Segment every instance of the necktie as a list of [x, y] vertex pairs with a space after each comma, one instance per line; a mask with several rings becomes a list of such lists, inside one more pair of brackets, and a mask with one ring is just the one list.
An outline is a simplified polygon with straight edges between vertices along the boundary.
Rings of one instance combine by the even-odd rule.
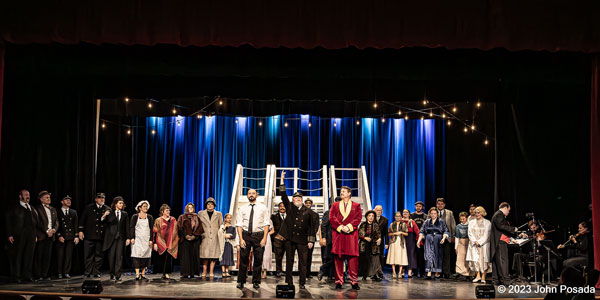
[[65, 216], [68, 216], [68, 209], [65, 209], [64, 212], [65, 212]]
[[27, 209], [30, 211], [31, 211], [29, 204], [26, 204]]
[[117, 211], [117, 217], [120, 222], [120, 211]]
[[286, 214], [282, 214], [281, 216], [283, 221], [284, 219], [285, 221]]
[[250, 204], [251, 208], [250, 216], [249, 217], [249, 221], [248, 232], [251, 233], [252, 233], [253, 225], [254, 208], [254, 204]]

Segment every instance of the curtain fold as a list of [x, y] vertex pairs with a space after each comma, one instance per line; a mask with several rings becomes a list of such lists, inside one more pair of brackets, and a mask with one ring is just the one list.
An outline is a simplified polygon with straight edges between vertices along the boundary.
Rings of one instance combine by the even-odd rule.
[[[385, 216], [392, 218], [395, 211], [407, 208], [413, 211], [415, 201], [422, 201], [432, 205], [436, 196], [443, 196], [444, 191], [436, 191], [436, 182], [445, 180], [436, 176], [436, 168], [440, 167], [435, 158], [443, 155], [443, 144], [435, 144], [436, 135], [443, 133], [443, 126], [436, 126], [436, 120], [418, 120], [390, 119], [383, 123], [379, 119], [363, 118], [358, 126], [355, 118], [347, 118], [320, 120], [316, 117], [305, 115], [281, 115], [267, 118], [212, 116], [199, 119], [195, 117], [151, 117], [145, 119], [145, 128], [138, 128], [134, 133], [146, 142], [137, 146], [138, 157], [144, 157], [142, 164], [135, 172], [142, 173], [135, 178], [144, 178], [143, 182], [132, 182], [139, 193], [128, 198], [147, 199], [157, 208], [163, 203], [168, 203], [176, 213], [188, 202], [195, 203], [197, 208], [203, 208], [206, 198], [215, 197], [218, 211], [229, 212], [230, 202], [236, 165], [241, 164], [249, 169], [245, 169], [243, 187], [258, 189], [259, 194], [264, 194], [264, 181], [255, 178], [264, 178], [266, 164], [274, 164], [284, 167], [300, 167], [299, 177], [310, 180], [300, 181], [298, 188], [307, 196], [320, 194], [322, 172], [307, 172], [321, 169], [323, 165], [355, 168], [365, 165], [372, 203], [383, 205]], [[356, 175], [349, 172], [338, 172], [338, 187], [346, 185], [357, 188]], [[117, 138], [111, 134], [104, 134], [102, 138], [106, 140]], [[124, 168], [121, 172], [129, 174], [130, 170]], [[103, 178], [108, 175], [100, 173], [99, 177]]]
[[[3, 105], [4, 85], [4, 63], [5, 51], [5, 47], [4, 43], [0, 41], [0, 149], [3, 149], [1, 148], [2, 142], [2, 109]], [[1, 156], [1, 152], [0, 150], [0, 154]]]
[[[592, 209], [595, 212], [600, 212], [600, 55], [595, 55], [592, 60], [591, 106], [590, 125], [590, 148], [591, 186]], [[593, 238], [594, 248], [594, 263], [595, 269], [600, 270], [600, 214], [593, 213], [593, 230], [594, 234]], [[600, 282], [597, 286], [600, 287]]]

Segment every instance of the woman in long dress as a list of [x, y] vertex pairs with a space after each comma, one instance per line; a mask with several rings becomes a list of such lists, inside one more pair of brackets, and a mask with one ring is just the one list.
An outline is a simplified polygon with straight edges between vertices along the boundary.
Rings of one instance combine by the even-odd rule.
[[[392, 278], [400, 278], [400, 275], [403, 274], [403, 266], [408, 266], [408, 258], [405, 238], [408, 234], [407, 224], [402, 221], [402, 212], [396, 212], [394, 217], [395, 221], [390, 224], [388, 231], [388, 236], [390, 237], [387, 260], [386, 263], [392, 266]], [[399, 266], [399, 270], [398, 274], [396, 274], [396, 266]]]
[[149, 214], [147, 212], [150, 206], [149, 201], [143, 200], [137, 204], [135, 208], [137, 212], [131, 218], [129, 232], [129, 237], [131, 245], [131, 251], [132, 263], [136, 273], [136, 280], [148, 280], [145, 276], [146, 268], [150, 266], [150, 263], [152, 251], [152, 230], [154, 222], [153, 217]]
[[155, 220], [153, 231], [155, 236], [154, 249], [158, 254], [155, 265], [155, 272], [163, 272], [162, 279], [170, 279], [169, 274], [173, 271], [172, 261], [177, 258], [178, 252], [178, 244], [179, 240], [177, 222], [175, 218], [170, 215], [170, 208], [167, 204], [163, 204], [159, 210], [160, 217]]
[[423, 224], [420, 230], [419, 240], [417, 242], [417, 247], [421, 247], [420, 244], [422, 240], [425, 240], [425, 268], [427, 275], [426, 279], [431, 279], [432, 272], [434, 272], [436, 280], [440, 278], [439, 274], [442, 270], [443, 258], [443, 245], [449, 237], [450, 233], [444, 220], [438, 218], [438, 210], [433, 206], [429, 211], [430, 219], [427, 219]]
[[179, 243], [180, 273], [180, 277], [190, 279], [199, 274], [200, 270], [199, 251], [199, 247], [203, 228], [199, 218], [195, 211], [195, 207], [193, 203], [188, 203], [185, 207], [184, 214], [180, 215], [177, 221], [178, 227], [180, 245]]
[[405, 239], [406, 249], [408, 260], [408, 264], [407, 269], [409, 278], [412, 278], [412, 274], [413, 270], [417, 268], [416, 243], [420, 234], [420, 230], [418, 226], [415, 221], [411, 219], [411, 215], [409, 209], [404, 209], [402, 213], [402, 220], [406, 225], [408, 234]]
[[370, 210], [365, 213], [365, 222], [361, 223], [358, 228], [359, 236], [359, 251], [361, 255], [364, 255], [368, 269], [362, 276], [370, 276], [373, 281], [380, 281], [383, 279], [377, 275], [382, 273], [382, 268], [379, 257], [381, 240], [381, 232], [377, 223], [375, 222], [376, 212], [372, 210]]
[[[220, 229], [223, 223], [222, 213], [215, 210], [216, 204], [214, 198], [210, 197], [205, 202], [206, 209], [199, 212], [198, 215], [201, 221], [204, 230], [203, 237], [200, 247], [200, 257], [203, 262], [203, 270], [201, 276], [207, 278], [209, 275], [211, 279], [215, 276], [213, 272], [215, 264], [218, 261], [222, 254], [222, 249], [224, 249], [224, 239], [219, 239], [219, 234], [223, 232]], [[210, 262], [209, 274], [207, 276], [207, 268]]]
[[467, 253], [469, 244], [468, 229], [468, 212], [461, 212], [459, 215], [459, 224], [457, 224], [456, 229], [454, 234], [455, 240], [455, 251], [457, 255], [456, 266], [455, 270], [457, 274], [467, 277], [470, 276], [470, 272], [466, 258]]
[[472, 271], [477, 273], [476, 278], [472, 281], [486, 283], [486, 274], [492, 271], [492, 264], [490, 258], [490, 245], [491, 223], [490, 221], [484, 218], [487, 213], [483, 207], [480, 206], [475, 209], [475, 215], [476, 219], [469, 222], [469, 228], [468, 232], [469, 238], [469, 245], [467, 255], [467, 260]]
[[220, 264], [222, 268], [222, 277], [225, 278], [231, 277], [229, 271], [229, 267], [235, 265], [233, 254], [233, 247], [237, 246], [236, 231], [236, 227], [232, 225], [232, 215], [228, 213], [224, 216], [224, 223], [222, 226], [223, 236], [225, 240], [223, 253], [220, 259]]

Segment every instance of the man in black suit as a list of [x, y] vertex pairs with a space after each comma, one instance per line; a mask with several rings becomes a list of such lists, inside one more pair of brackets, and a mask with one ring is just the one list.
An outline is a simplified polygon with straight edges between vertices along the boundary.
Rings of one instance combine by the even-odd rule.
[[[312, 224], [316, 224], [313, 229], [314, 231], [311, 235], [315, 236], [315, 241], [316, 239], [316, 235], [319, 229], [319, 214], [317, 213], [313, 210], [311, 208], [313, 204], [313, 200], [309, 198], [307, 198], [304, 203], [305, 205], [309, 210], [312, 220]], [[307, 260], [307, 278], [312, 278], [311, 272], [312, 258], [313, 254], [314, 246], [313, 247], [308, 249]]]
[[96, 193], [95, 202], [85, 207], [79, 222], [79, 239], [84, 241], [84, 247], [85, 267], [84, 274], [87, 278], [93, 275], [96, 278], [100, 278], [100, 269], [102, 265], [103, 255], [102, 247], [103, 243], [105, 220], [111, 211], [109, 207], [105, 205], [105, 197], [104, 193]]
[[76, 234], [78, 227], [78, 219], [77, 212], [73, 209], [70, 208], [72, 198], [67, 195], [61, 200], [62, 206], [58, 211], [59, 228], [57, 232], [58, 242], [56, 246], [58, 271], [58, 278], [70, 278], [70, 273], [72, 262], [73, 247], [79, 243], [79, 238]]
[[55, 208], [50, 205], [51, 201], [51, 194], [46, 191], [41, 191], [38, 195], [41, 204], [35, 207], [38, 215], [38, 224], [36, 233], [37, 239], [35, 252], [34, 275], [39, 280], [50, 280], [49, 271], [52, 255], [53, 243], [55, 239], [55, 234], [59, 225], [57, 212]]
[[511, 283], [508, 271], [508, 244], [510, 241], [510, 236], [514, 234], [518, 229], [518, 228], [509, 225], [506, 218], [510, 211], [510, 205], [506, 202], [502, 202], [499, 206], [499, 210], [494, 214], [491, 220], [491, 237], [490, 239], [491, 251], [493, 280], [495, 284], [501, 285], [502, 284], [506, 285]]
[[272, 215], [271, 220], [273, 224], [274, 232], [271, 236], [272, 245], [276, 260], [276, 277], [279, 277], [283, 275], [282, 266], [282, 262], [285, 251], [285, 239], [280, 233], [283, 224], [286, 217], [286, 209], [284, 204], [281, 201], [278, 206], [278, 213]]
[[102, 251], [108, 251], [108, 256], [110, 272], [110, 280], [121, 281], [121, 271], [124, 248], [129, 245], [130, 241], [127, 237], [129, 226], [129, 220], [127, 212], [124, 211], [125, 207], [124, 200], [121, 196], [117, 196], [113, 200], [110, 213], [105, 220], [105, 230]]
[[279, 189], [282, 201], [284, 203], [288, 215], [284, 222], [285, 224], [281, 233], [286, 240], [286, 283], [293, 286], [293, 280], [292, 275], [295, 253], [298, 252], [298, 268], [300, 275], [299, 284], [300, 289], [305, 289], [308, 249], [313, 247], [316, 240], [314, 227], [319, 225], [313, 223], [313, 219], [307, 207], [302, 204], [302, 193], [296, 193], [292, 196], [293, 204], [288, 198], [284, 182], [285, 175], [285, 171], [282, 171]]
[[382, 270], [385, 263], [385, 256], [384, 249], [387, 250], [389, 246], [388, 226], [389, 220], [382, 215], [383, 209], [381, 205], [376, 205], [374, 209], [376, 213], [376, 220], [375, 220], [378, 225], [381, 232], [382, 239], [382, 243], [380, 243], [380, 250], [379, 254], [380, 258], [380, 265], [383, 267], [378, 269], [380, 273], [376, 274], [379, 278], [384, 278]]
[[[324, 275], [329, 279], [334, 280], [335, 268], [333, 257], [331, 252], [332, 250], [332, 231], [331, 224], [329, 220], [329, 212], [333, 203], [330, 203], [328, 210], [324, 212], [322, 220], [320, 227], [319, 236], [319, 241], [321, 248], [321, 252], [322, 264], [319, 271], [318, 278], [319, 282]], [[337, 196], [334, 201], [338, 202], [341, 201], [341, 197]]]
[[8, 254], [10, 257], [9, 261], [12, 279], [18, 283], [26, 280], [34, 282], [32, 270], [36, 240], [36, 231], [38, 219], [37, 211], [30, 206], [30, 192], [24, 189], [19, 192], [19, 202], [10, 206], [6, 213], [5, 219], [8, 241]]

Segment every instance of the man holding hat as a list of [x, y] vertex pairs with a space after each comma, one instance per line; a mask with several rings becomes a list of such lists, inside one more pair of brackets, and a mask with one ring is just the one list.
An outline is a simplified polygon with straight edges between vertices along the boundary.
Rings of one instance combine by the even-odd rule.
[[87, 278], [93, 275], [96, 278], [100, 278], [100, 269], [102, 265], [103, 255], [102, 246], [103, 248], [103, 241], [105, 222], [106, 219], [111, 212], [111, 209], [105, 205], [105, 193], [96, 193], [95, 202], [85, 207], [82, 214], [79, 224], [79, 239], [84, 241], [84, 249], [85, 267], [84, 274]]
[[[312, 219], [312, 224], [314, 224], [314, 228], [313, 226], [314, 231], [311, 235], [315, 236], [315, 241], [316, 239], [316, 235], [319, 229], [319, 214], [317, 213], [313, 210], [311, 208], [313, 204], [313, 200], [311, 198], [307, 198], [304, 202], [305, 205], [308, 209], [308, 211]], [[312, 258], [313, 254], [314, 246], [313, 247], [308, 249], [307, 258], [307, 278], [312, 278], [311, 274]]]
[[318, 215], [315, 223], [312, 213], [315, 213], [309, 208], [302, 204], [302, 194], [298, 192], [294, 193], [292, 197], [293, 204], [288, 198], [284, 182], [285, 176], [285, 171], [282, 171], [281, 176], [279, 190], [281, 194], [282, 203], [284, 203], [288, 215], [284, 222], [284, 226], [280, 233], [287, 240], [286, 245], [286, 284], [293, 285], [292, 273], [295, 255], [296, 250], [298, 253], [298, 268], [300, 276], [299, 281], [299, 289], [305, 289], [306, 277], [308, 268], [307, 265], [309, 249], [312, 249], [316, 240], [315, 234], [318, 228]]
[[41, 280], [45, 279], [50, 280], [48, 273], [51, 263], [53, 243], [55, 239], [55, 234], [58, 228], [58, 218], [56, 209], [51, 206], [51, 194], [47, 191], [41, 191], [38, 195], [41, 204], [36, 207], [38, 218], [38, 227], [36, 232], [37, 240], [35, 252], [34, 276]]
[[59, 226], [57, 231], [58, 243], [56, 248], [57, 252], [58, 278], [70, 278], [69, 274], [71, 269], [72, 256], [74, 245], [79, 244], [79, 238], [76, 234], [78, 227], [78, 216], [76, 211], [70, 208], [72, 198], [67, 195], [61, 200], [62, 206], [58, 211]]

